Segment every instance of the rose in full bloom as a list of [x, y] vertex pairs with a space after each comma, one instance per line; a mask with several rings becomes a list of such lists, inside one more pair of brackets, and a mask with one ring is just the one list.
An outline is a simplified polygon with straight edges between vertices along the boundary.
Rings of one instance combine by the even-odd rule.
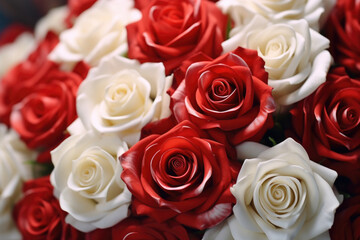
[[184, 121], [166, 133], [161, 135], [153, 134], [141, 140], [119, 158], [124, 169], [121, 177], [133, 195], [132, 212], [137, 215], [147, 215], [159, 222], [163, 222], [172, 219], [181, 224], [200, 230], [208, 228], [222, 222], [231, 212], [233, 199], [230, 193], [230, 187], [234, 179], [234, 171], [226, 153], [224, 145], [206, 138], [206, 134], [190, 122]]
[[79, 240], [84, 239], [83, 233], [80, 232], [73, 228], [65, 222], [65, 217], [66, 213], [62, 211], [57, 200], [53, 195], [53, 189], [48, 176], [39, 178], [25, 182], [23, 189], [24, 196], [22, 198], [15, 206], [13, 214], [17, 226], [23, 238], [28, 240], [45, 239], [74, 240]]
[[54, 169], [51, 175], [51, 182], [54, 187], [54, 194], [59, 199], [61, 208], [68, 213], [66, 217], [66, 222], [83, 232], [88, 232], [100, 228], [108, 228], [114, 225], [128, 216], [128, 207], [131, 201], [131, 194], [127, 189], [125, 184], [121, 181], [120, 176], [122, 169], [118, 158], [127, 148], [126, 144], [117, 137], [113, 135], [98, 135], [91, 131], [81, 134], [73, 135], [65, 140], [54, 150], [51, 153]]
[[129, 217], [111, 228], [102, 230], [96, 230], [87, 234], [86, 236], [88, 240], [119, 239], [125, 240], [132, 239], [161, 240], [194, 240], [199, 238], [194, 235], [190, 234], [182, 225], [173, 221], [168, 221], [161, 223], [156, 222], [150, 218], [141, 218]]
[[129, 50], [128, 56], [143, 62], [163, 62], [165, 66], [167, 76], [186, 59], [195, 53], [202, 52], [211, 57], [217, 57], [222, 53], [221, 42], [224, 41], [227, 21], [227, 17], [221, 13], [214, 3], [206, 0], [185, 0], [181, 1], [163, 0], [155, 0], [142, 9], [142, 19], [127, 26]]
[[233, 209], [234, 215], [229, 218], [226, 223], [218, 226], [206, 233], [204, 239], [244, 239], [251, 240], [268, 239], [272, 240], [287, 239], [310, 240], [328, 236], [328, 231], [333, 223], [335, 211], [339, 204], [338, 197], [334, 192], [333, 184], [337, 176], [336, 172], [310, 160], [304, 148], [289, 137], [284, 141], [258, 154], [259, 149], [265, 147], [257, 143], [247, 142], [239, 150], [243, 155], [248, 157], [244, 162], [237, 179], [237, 183], [230, 188], [237, 201]]
[[248, 21], [247, 17], [255, 13], [263, 16], [272, 22], [284, 22], [294, 20], [305, 19], [309, 23], [310, 27], [317, 31], [320, 29], [326, 20], [336, 1], [334, 0], [295, 0], [279, 1], [257, 0], [219, 0], [218, 5], [225, 13], [230, 14], [233, 19]]
[[30, 148], [35, 149], [43, 148], [48, 149], [56, 146], [64, 139], [66, 129], [76, 118], [76, 95], [78, 87], [83, 79], [80, 76], [71, 72], [64, 72], [52, 67], [50, 70], [43, 75], [40, 83], [27, 90], [32, 92], [13, 107], [10, 119], [11, 127], [15, 129], [19, 134], [21, 138]]
[[126, 30], [125, 26], [131, 22], [138, 20], [141, 15], [139, 11], [133, 8], [133, 2], [130, 0], [99, 0], [90, 8], [85, 11], [76, 19], [73, 27], [65, 31], [60, 34], [60, 43], [49, 56], [51, 60], [62, 64], [65, 69], [72, 69], [77, 62], [83, 61], [92, 66], [97, 66], [102, 58], [110, 54], [119, 55], [125, 54], [127, 50], [126, 34]]
[[[6, 42], [3, 44], [0, 43], [0, 59], [2, 59], [0, 66], [0, 79], [13, 67], [23, 60], [25, 60], [34, 48], [35, 46], [35, 41], [34, 37], [30, 32], [25, 31], [20, 34], [16, 36], [16, 38], [9, 42]], [[11, 29], [7, 30], [11, 32]]]
[[329, 40], [310, 28], [305, 20], [296, 20], [285, 23], [279, 23], [275, 24], [270, 22], [265, 18], [259, 15], [254, 15], [250, 22], [232, 29], [228, 40], [222, 43], [225, 52], [233, 50], [239, 46], [256, 50], [258, 51], [258, 55], [265, 61], [265, 69], [269, 74], [269, 79], [268, 83], [273, 89], [272, 93], [277, 104], [282, 105], [289, 105], [299, 101], [308, 96], [313, 92], [324, 82], [331, 63], [331, 54], [326, 50], [329, 46]]
[[313, 160], [321, 161], [328, 159], [347, 162], [359, 165], [360, 153], [360, 82], [349, 77], [345, 72], [343, 68], [336, 68], [329, 73], [327, 82], [321, 85], [314, 94], [300, 102], [297, 107], [291, 110], [293, 117], [293, 126], [303, 145]]
[[344, 201], [337, 210], [335, 217], [334, 223], [330, 231], [330, 235], [332, 240], [353, 240], [360, 239], [360, 195], [358, 195], [344, 200]]
[[18, 135], [12, 130], [8, 130], [6, 126], [0, 123], [0, 239], [4, 239], [11, 240], [20, 238], [12, 219], [12, 209], [16, 201], [20, 199], [23, 181], [30, 179], [32, 176], [30, 165], [25, 162], [34, 160], [35, 156], [35, 153], [29, 150], [24, 143], [20, 140]]
[[258, 56], [256, 51], [242, 48], [239, 48], [234, 51], [227, 54], [223, 55], [212, 61], [205, 61], [193, 64], [188, 68], [185, 78], [172, 96], [172, 110], [178, 122], [187, 119], [194, 123], [200, 128], [205, 130], [215, 139], [220, 142], [229, 142], [234, 145], [246, 140], [260, 140], [266, 130], [272, 127], [272, 113], [275, 109], [274, 101], [271, 94], [272, 88], [267, 85], [268, 75], [264, 69], [264, 61]]
[[360, 2], [356, 0], [338, 0], [335, 7], [330, 16], [325, 29], [325, 34], [331, 41], [331, 50], [336, 63], [342, 66], [344, 66], [352, 77], [360, 77], [360, 30], [359, 26], [360, 22]]
[[77, 110], [80, 120], [86, 129], [94, 129], [100, 133], [115, 133], [125, 140], [129, 145], [133, 145], [139, 140], [141, 129], [148, 123], [166, 117], [170, 114], [169, 104], [170, 98], [165, 91], [171, 86], [172, 77], [165, 77], [165, 70], [162, 63], [147, 63], [141, 64], [135, 60], [131, 60], [118, 56], [112, 56], [101, 62], [99, 66], [91, 70], [88, 76], [81, 85], [78, 92], [77, 103]]
[[0, 83], [0, 121], [8, 125], [9, 125], [9, 120], [10, 114], [14, 105], [22, 100], [26, 96], [32, 92], [34, 88], [43, 81], [43, 76], [52, 68], [56, 68], [55, 64], [47, 60], [49, 52], [55, 47], [58, 42], [57, 36], [53, 33], [49, 32], [44, 40], [40, 41], [36, 49], [29, 55], [27, 59], [12, 68], [2, 79]]

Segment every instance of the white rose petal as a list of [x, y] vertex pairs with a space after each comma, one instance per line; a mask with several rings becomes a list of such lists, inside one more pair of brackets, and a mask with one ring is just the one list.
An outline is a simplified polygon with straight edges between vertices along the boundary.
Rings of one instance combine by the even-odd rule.
[[67, 6], [62, 6], [60, 7], [54, 8], [50, 10], [47, 14], [36, 23], [35, 30], [35, 35], [36, 39], [40, 40], [44, 38], [49, 31], [53, 31], [55, 33], [59, 35], [60, 33], [66, 29], [65, 20], [66, 17], [68, 13], [68, 9]]
[[4, 74], [11, 69], [11, 68], [27, 58], [29, 54], [33, 51], [36, 45], [36, 43], [34, 37], [31, 33], [25, 32], [20, 35], [16, 38], [14, 42], [4, 45], [0, 48], [0, 59], [2, 60], [0, 66], [0, 80]]
[[76, 135], [72, 135], [60, 144], [56, 149], [51, 152], [54, 169], [51, 175], [51, 182], [54, 187], [54, 195], [59, 198], [61, 208], [68, 213], [66, 221], [81, 231], [88, 232], [98, 228], [109, 228], [128, 216], [128, 208], [131, 201], [131, 195], [122, 181], [120, 177], [122, 168], [118, 157], [127, 150], [126, 144], [114, 135], [98, 135], [91, 131]]
[[21, 197], [21, 190], [23, 182], [32, 178], [32, 172], [31, 165], [26, 163], [28, 161], [35, 160], [36, 154], [28, 149], [24, 143], [20, 140], [18, 135], [12, 130], [9, 131], [5, 125], [0, 124], [0, 239], [21, 239], [20, 235], [13, 222], [12, 217], [12, 210], [14, 205]]
[[272, 24], [260, 15], [253, 15], [252, 19], [245, 27], [234, 28], [230, 33], [230, 38], [222, 43], [224, 51], [230, 51], [235, 49], [239, 46], [252, 49], [257, 50], [258, 54], [265, 62], [265, 69], [269, 74], [268, 84], [273, 88], [273, 97], [278, 105], [290, 105], [299, 101], [313, 93], [326, 79], [326, 75], [331, 63], [331, 58], [330, 53], [326, 50], [329, 46], [329, 40], [310, 28], [305, 20], [296, 20], [285, 23]]
[[330, 12], [335, 4], [336, 0], [303, 0], [221, 0], [216, 3], [224, 13], [230, 14], [232, 19], [237, 19], [246, 18], [249, 14], [249, 12], [261, 15], [269, 21], [274, 22], [285, 22], [293, 20], [305, 19], [314, 30], [319, 31], [320, 27], [324, 24]]
[[[166, 117], [170, 115], [169, 104], [170, 99], [166, 92], [172, 82], [172, 76], [165, 78], [165, 70], [162, 63], [147, 63], [141, 64], [135, 60], [126, 59], [120, 56], [112, 56], [103, 60], [98, 67], [91, 69], [87, 77], [79, 87], [77, 101], [77, 110], [79, 118], [82, 122], [85, 129], [89, 129], [93, 128], [100, 133], [116, 133], [130, 145], [134, 144], [139, 140], [141, 129], [148, 123]], [[71, 131], [76, 131], [74, 127]]]
[[333, 223], [335, 211], [339, 204], [339, 199], [341, 199], [332, 187], [337, 176], [336, 172], [311, 161], [302, 146], [290, 138], [273, 147], [260, 152], [257, 148], [260, 144], [254, 143], [242, 143], [237, 150], [249, 158], [244, 161], [235, 185], [230, 189], [237, 201], [233, 209], [234, 214], [227, 221], [205, 233], [204, 239], [245, 239], [249, 240], [268, 239], [280, 240], [285, 239], [303, 240], [318, 239], [330, 239], [328, 232]]
[[61, 33], [60, 38], [60, 42], [48, 57], [55, 62], [62, 63], [64, 68], [71, 69], [75, 63], [83, 60], [91, 66], [96, 66], [103, 57], [111, 54], [118, 55], [125, 54], [127, 50], [126, 25], [141, 18], [141, 13], [133, 7], [133, 1], [127, 0], [99, 0], [94, 5], [84, 12], [76, 19], [73, 27]]

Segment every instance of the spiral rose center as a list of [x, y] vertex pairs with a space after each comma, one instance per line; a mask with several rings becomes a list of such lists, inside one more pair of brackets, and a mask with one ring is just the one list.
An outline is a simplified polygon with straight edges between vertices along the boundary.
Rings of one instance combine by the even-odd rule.
[[188, 167], [188, 162], [187, 158], [183, 155], [179, 154], [175, 154], [177, 155], [171, 157], [168, 163], [167, 171], [169, 175], [176, 176], [180, 176], [184, 175], [187, 171]]

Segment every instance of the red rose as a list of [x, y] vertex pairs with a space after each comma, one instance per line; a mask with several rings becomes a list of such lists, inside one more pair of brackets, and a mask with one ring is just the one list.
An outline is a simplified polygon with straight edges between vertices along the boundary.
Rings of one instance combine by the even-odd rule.
[[334, 223], [330, 231], [330, 235], [332, 240], [356, 240], [360, 239], [360, 195], [345, 200], [336, 211]]
[[66, 129], [76, 118], [76, 95], [78, 87], [82, 80], [80, 76], [71, 72], [63, 72], [58, 69], [52, 68], [42, 76], [42, 82], [32, 88], [30, 93], [20, 102], [13, 108], [10, 119], [11, 127], [18, 132], [22, 140], [26, 143], [29, 148], [50, 148], [60, 143], [64, 139]]
[[271, 95], [272, 88], [267, 85], [268, 75], [264, 69], [264, 61], [258, 56], [256, 51], [242, 48], [239, 48], [234, 51], [219, 57], [215, 60], [196, 63], [191, 65], [188, 69], [184, 80], [171, 97], [171, 107], [176, 118], [179, 122], [183, 120], [188, 119], [202, 129], [206, 130], [213, 138], [220, 142], [226, 143], [228, 141], [234, 145], [238, 144], [246, 140], [251, 140], [255, 141], [260, 140], [267, 129], [271, 128], [273, 124], [272, 117], [272, 113], [275, 109], [274, 101]]
[[329, 18], [326, 29], [325, 34], [330, 40], [330, 49], [335, 59], [335, 62], [345, 67], [353, 77], [360, 77], [360, 7], [360, 2], [356, 0], [338, 0]]
[[291, 111], [293, 118], [293, 126], [303, 145], [307, 150], [312, 159], [318, 161], [329, 159], [359, 164], [360, 152], [360, 81], [352, 79], [347, 76], [343, 68], [339, 68], [329, 72], [326, 82], [321, 85], [314, 94], [306, 98], [293, 109]]
[[61, 210], [58, 200], [53, 195], [53, 188], [49, 180], [49, 176], [25, 182], [23, 189], [24, 196], [15, 206], [13, 213], [15, 222], [20, 232], [24, 239], [29, 240], [45, 239], [52, 240], [79, 240], [84, 238], [83, 234], [65, 223], [65, 219], [66, 213]]
[[149, 218], [138, 218], [131, 217], [122, 221], [113, 227], [108, 229], [98, 229], [90, 233], [86, 236], [88, 240], [101, 240], [105, 239], [110, 240], [110, 239], [117, 240], [136, 240], [140, 239], [153, 240], [191, 240], [200, 239], [195, 236], [188, 233], [186, 229], [181, 225], [173, 221], [158, 223]]
[[138, 215], [147, 215], [161, 222], [172, 219], [183, 225], [202, 230], [218, 224], [231, 214], [234, 199], [230, 192], [230, 187], [236, 179], [237, 173], [231, 167], [223, 145], [207, 139], [205, 133], [189, 122], [184, 121], [163, 135], [151, 135], [141, 140], [120, 157], [123, 170], [121, 177], [133, 195], [132, 212]]
[[27, 59], [10, 70], [3, 78], [0, 82], [0, 121], [8, 125], [9, 125], [9, 117], [13, 107], [17, 103], [21, 101], [24, 97], [33, 92], [34, 87], [43, 82], [44, 82], [44, 75], [52, 68], [57, 68], [56, 64], [47, 60], [48, 55], [53, 48], [58, 44], [58, 37], [53, 33], [49, 32], [45, 39], [39, 43], [38, 47], [31, 53]]
[[221, 44], [224, 40], [226, 31], [227, 18], [217, 7], [214, 3], [206, 0], [184, 0], [180, 1], [166, 0], [154, 0], [147, 5], [142, 11], [142, 19], [127, 26], [127, 32], [129, 48], [128, 56], [141, 62], [163, 62], [166, 69], [166, 74], [169, 74], [187, 58], [197, 52], [202, 52], [211, 57], [216, 57], [221, 54], [222, 50]]

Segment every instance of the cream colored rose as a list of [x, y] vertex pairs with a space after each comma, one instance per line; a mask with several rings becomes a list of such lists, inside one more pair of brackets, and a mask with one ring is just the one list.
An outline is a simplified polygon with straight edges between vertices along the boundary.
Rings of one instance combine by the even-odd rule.
[[63, 6], [55, 8], [54, 8], [50, 10], [47, 14], [36, 23], [35, 30], [35, 35], [36, 39], [40, 40], [44, 38], [49, 31], [51, 31], [59, 35], [60, 33], [66, 29], [65, 20], [66, 17], [68, 13], [68, 9], [67, 6]]
[[98, 135], [91, 131], [89, 131], [83, 134], [71, 136], [64, 141], [54, 150], [51, 153], [54, 169], [51, 175], [51, 182], [54, 187], [54, 194], [59, 200], [61, 208], [69, 214], [66, 217], [66, 222], [83, 232], [88, 232], [98, 228], [109, 228], [128, 216], [128, 207], [131, 201], [131, 194], [127, 189], [120, 177], [122, 168], [118, 158], [121, 154], [127, 150], [126, 144], [114, 135]]
[[16, 38], [14, 42], [4, 45], [0, 48], [0, 57], [1, 61], [0, 68], [0, 81], [2, 77], [2, 76], [14, 66], [16, 65], [27, 58], [29, 54], [33, 51], [36, 45], [34, 37], [31, 33], [25, 32], [20, 35]]
[[111, 54], [119, 55], [126, 54], [127, 48], [126, 25], [139, 19], [141, 15], [139, 11], [133, 7], [133, 1], [129, 0], [98, 0], [92, 7], [85, 11], [76, 19], [73, 27], [61, 33], [60, 38], [60, 42], [49, 56], [52, 61], [62, 63], [64, 68], [71, 68], [79, 61], [83, 60], [91, 66], [96, 66], [104, 56]]
[[265, 61], [265, 69], [269, 74], [269, 79], [268, 84], [273, 87], [273, 96], [277, 104], [282, 105], [289, 105], [299, 101], [313, 93], [326, 79], [327, 72], [331, 64], [331, 54], [326, 50], [329, 46], [329, 40], [310, 28], [305, 20], [290, 21], [287, 23], [279, 23], [275, 24], [271, 23], [266, 19], [259, 15], [254, 15], [250, 22], [243, 27], [234, 28], [230, 34], [230, 38], [222, 44], [225, 52], [230, 51], [240, 46], [258, 51], [258, 55]]
[[12, 220], [12, 209], [16, 201], [20, 200], [21, 194], [21, 190], [23, 182], [32, 178], [32, 173], [30, 164], [25, 163], [35, 159], [35, 153], [27, 149], [26, 145], [22, 142], [14, 131], [8, 131], [5, 125], [0, 124], [0, 239], [5, 239], [9, 240], [16, 239], [22, 239]]
[[[320, 27], [324, 24], [330, 12], [335, 4], [336, 0], [221, 0], [217, 3], [224, 13], [230, 14], [231, 17], [238, 20], [243, 19], [249, 14], [249, 12], [261, 15], [272, 22], [285, 22], [291, 20], [305, 19], [314, 30], [319, 31]], [[239, 23], [235, 21], [235, 27], [237, 23]]]
[[78, 115], [86, 130], [92, 128], [101, 133], [116, 133], [130, 145], [134, 144], [139, 140], [141, 129], [149, 122], [166, 117], [170, 115], [169, 103], [170, 99], [166, 92], [170, 86], [172, 81], [172, 77], [165, 77], [165, 70], [162, 63], [147, 63], [141, 64], [135, 60], [131, 60], [120, 56], [113, 56], [102, 61], [98, 67], [91, 69], [87, 77], [79, 87], [77, 101], [77, 109]]
[[[245, 143], [239, 146], [239, 152], [250, 157], [244, 161], [235, 185], [230, 189], [237, 201], [233, 209], [234, 215], [227, 220], [223, 225], [211, 230], [212, 234], [204, 234], [211, 239], [238, 239], [257, 240], [261, 239], [280, 240], [291, 239], [298, 240], [321, 239], [329, 239], [328, 231], [333, 223], [335, 211], [339, 204], [338, 195], [334, 193], [333, 184], [337, 176], [336, 172], [311, 161], [302, 146], [289, 138], [283, 142], [258, 154], [263, 146], [257, 143]], [[231, 238], [222, 238], [231, 232]]]

